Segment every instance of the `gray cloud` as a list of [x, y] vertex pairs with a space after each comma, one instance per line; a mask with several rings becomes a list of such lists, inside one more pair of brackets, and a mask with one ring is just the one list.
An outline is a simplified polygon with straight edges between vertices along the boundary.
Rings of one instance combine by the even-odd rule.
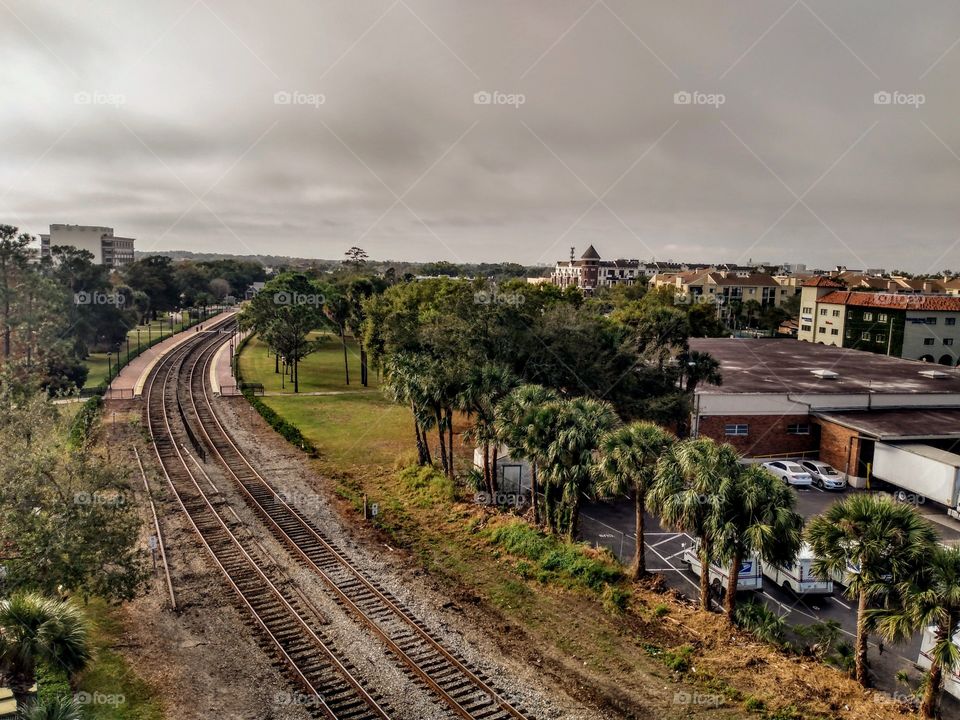
[[[406, 259], [551, 261], [591, 242], [606, 256], [777, 261], [898, 267], [919, 271], [960, 267], [960, 207], [960, 133], [954, 120], [960, 107], [953, 79], [960, 64], [960, 5], [938, 2], [748, 0], [731, 5], [575, 0], [496, 1], [424, 0], [313, 3], [229, 3], [224, 0], [63, 3], [8, 0], [0, 6], [0, 89], [7, 100], [0, 124], [5, 160], [0, 167], [0, 217], [38, 234], [52, 221], [108, 224], [139, 239], [139, 247], [339, 257], [349, 245], [362, 244], [373, 256]], [[875, 104], [874, 94], [882, 91], [924, 95], [923, 105]], [[675, 104], [674, 94], [683, 91], [723, 95], [722, 105]], [[474, 104], [479, 91], [524, 95], [522, 105]]]

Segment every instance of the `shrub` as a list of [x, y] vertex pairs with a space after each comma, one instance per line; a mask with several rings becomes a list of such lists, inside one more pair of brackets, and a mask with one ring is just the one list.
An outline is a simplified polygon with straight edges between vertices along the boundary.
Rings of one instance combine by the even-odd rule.
[[652, 611], [653, 616], [657, 618], [661, 618], [669, 614], [671, 610], [669, 606], [661, 603], [654, 607]]
[[630, 598], [630, 592], [626, 589], [615, 585], [605, 584], [601, 597], [603, 605], [606, 611], [614, 615], [619, 615], [626, 611]]
[[744, 702], [744, 708], [750, 712], [759, 712], [764, 710], [765, 705], [764, 701], [753, 696], [748, 696]]
[[603, 592], [605, 586], [617, 584], [623, 577], [622, 571], [614, 562], [589, 555], [584, 546], [570, 543], [554, 537], [545, 535], [521, 520], [498, 525], [485, 532], [490, 541], [510, 554], [530, 561], [536, 569], [536, 577], [543, 582], [558, 580], [571, 584], [584, 586], [596, 592]]
[[735, 618], [738, 625], [746, 630], [751, 632], [760, 639], [778, 645], [782, 645], [784, 641], [786, 624], [784, 618], [777, 615], [763, 604], [755, 600], [737, 605]]
[[69, 432], [69, 444], [76, 448], [83, 447], [88, 442], [91, 431], [98, 418], [103, 406], [103, 398], [98, 395], [90, 398], [84, 402], [82, 408], [75, 416], [71, 424]]
[[676, 649], [663, 652], [661, 658], [664, 663], [670, 670], [680, 673], [684, 673], [690, 670], [694, 648], [687, 644]]
[[302, 433], [298, 427], [285, 419], [253, 394], [252, 390], [244, 390], [243, 395], [271, 427], [288, 441], [313, 457], [318, 456], [318, 450]]
[[445, 475], [433, 466], [418, 466], [414, 465], [406, 468], [400, 472], [399, 476], [421, 507], [442, 503], [453, 503], [455, 490], [453, 482]]

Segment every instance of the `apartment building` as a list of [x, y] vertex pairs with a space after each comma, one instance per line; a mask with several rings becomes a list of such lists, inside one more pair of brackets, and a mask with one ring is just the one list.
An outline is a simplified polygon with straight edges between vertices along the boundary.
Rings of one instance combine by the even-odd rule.
[[93, 254], [95, 263], [114, 268], [118, 268], [133, 262], [134, 258], [134, 239], [115, 236], [113, 228], [101, 226], [87, 226], [63, 224], [51, 224], [47, 234], [41, 234], [41, 257], [49, 257], [52, 246], [70, 246], [88, 251]]
[[705, 270], [657, 275], [652, 279], [651, 284], [656, 287], [672, 287], [679, 293], [692, 298], [710, 298], [721, 304], [754, 300], [764, 307], [779, 306], [789, 297], [796, 294], [796, 288], [788, 284], [783, 284], [776, 278], [766, 273], [747, 272], [738, 268], [734, 270]]
[[852, 291], [844, 289], [842, 284], [825, 278], [816, 278], [802, 288], [798, 340], [853, 349], [956, 367], [960, 362], [960, 297], [944, 295]]
[[570, 259], [566, 261], [557, 261], [550, 281], [561, 288], [576, 287], [588, 294], [601, 287], [607, 287], [619, 284], [632, 284], [640, 277], [647, 277], [647, 267], [638, 260], [619, 259], [615, 260], [603, 260], [591, 244], [579, 259], [575, 259], [575, 250], [571, 248]]

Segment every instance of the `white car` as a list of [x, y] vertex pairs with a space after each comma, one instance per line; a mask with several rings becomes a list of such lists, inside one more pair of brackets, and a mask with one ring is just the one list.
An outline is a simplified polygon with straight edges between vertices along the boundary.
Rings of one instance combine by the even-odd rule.
[[802, 467], [795, 462], [789, 461], [775, 461], [764, 463], [763, 467], [778, 477], [782, 479], [790, 485], [808, 487], [813, 484], [813, 480], [810, 474]]
[[815, 485], [823, 489], [836, 490], [844, 490], [847, 484], [845, 478], [838, 471], [828, 464], [820, 461], [804, 461], [800, 463], [812, 478]]

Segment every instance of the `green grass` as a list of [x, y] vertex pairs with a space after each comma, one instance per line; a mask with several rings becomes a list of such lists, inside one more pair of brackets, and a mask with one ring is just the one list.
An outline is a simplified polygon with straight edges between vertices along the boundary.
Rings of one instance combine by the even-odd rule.
[[[347, 342], [348, 360], [350, 375], [350, 386], [345, 384], [343, 349], [338, 336], [324, 333], [312, 333], [310, 338], [322, 341], [321, 349], [302, 360], [299, 369], [299, 388], [301, 393], [318, 392], [351, 392], [370, 391], [378, 388], [377, 372], [371, 368], [366, 389], [360, 383], [360, 361], [358, 344], [350, 338]], [[245, 382], [261, 382], [266, 391], [293, 394], [293, 385], [288, 378], [282, 384], [283, 374], [275, 372], [276, 365], [275, 358], [270, 355], [266, 346], [258, 337], [250, 338], [241, 355], [240, 362], [241, 374]]]
[[96, 387], [106, 380], [108, 369], [107, 353], [91, 353], [85, 362], [88, 368], [88, 376], [83, 387]]
[[[354, 466], [363, 464], [392, 465], [396, 459], [398, 443], [413, 443], [414, 434], [409, 410], [389, 402], [378, 392], [366, 394], [357, 393], [325, 396], [268, 396], [260, 398], [267, 406], [298, 427], [303, 435], [320, 449], [323, 457], [340, 465]], [[250, 381], [251, 376], [244, 372], [244, 379]]]

